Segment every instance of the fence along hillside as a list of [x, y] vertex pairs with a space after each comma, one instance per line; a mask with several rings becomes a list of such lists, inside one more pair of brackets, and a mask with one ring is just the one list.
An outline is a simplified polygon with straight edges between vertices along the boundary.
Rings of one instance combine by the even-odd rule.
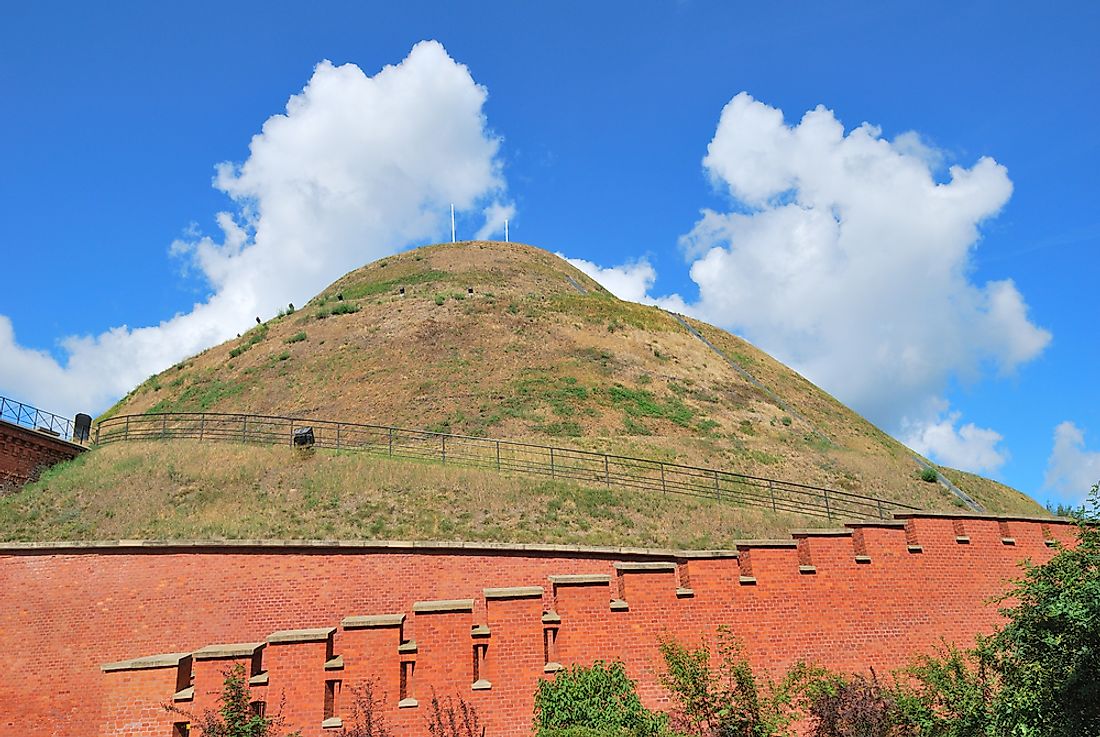
[[634, 490], [708, 498], [727, 503], [826, 518], [865, 518], [890, 519], [894, 512], [914, 511], [918, 508], [885, 498], [702, 467], [574, 449], [387, 426], [290, 417], [224, 413], [153, 413], [110, 417], [96, 425], [95, 443], [184, 439], [206, 442], [233, 442], [292, 446], [296, 430], [312, 429], [314, 447], [449, 464], [504, 473], [546, 477], [620, 490]]

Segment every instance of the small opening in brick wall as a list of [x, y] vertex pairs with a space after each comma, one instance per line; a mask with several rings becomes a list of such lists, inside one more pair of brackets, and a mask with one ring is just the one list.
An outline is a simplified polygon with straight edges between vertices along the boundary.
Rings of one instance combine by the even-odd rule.
[[473, 678], [474, 682], [480, 679], [480, 645], [473, 645], [473, 659], [472, 664]]
[[250, 677], [259, 675], [262, 671], [262, 659], [263, 649], [259, 647], [253, 654], [250, 664]]
[[336, 702], [341, 682], [338, 680], [325, 680], [324, 705], [324, 719], [328, 719], [333, 718], [336, 714]]
[[186, 722], [177, 722], [172, 725], [172, 737], [189, 737], [190, 733], [190, 725]]
[[253, 716], [262, 717], [266, 716], [266, 702], [261, 700], [250, 702], [250, 709]]
[[401, 662], [400, 667], [399, 699], [404, 700], [409, 697], [409, 684], [414, 666], [414, 662]]

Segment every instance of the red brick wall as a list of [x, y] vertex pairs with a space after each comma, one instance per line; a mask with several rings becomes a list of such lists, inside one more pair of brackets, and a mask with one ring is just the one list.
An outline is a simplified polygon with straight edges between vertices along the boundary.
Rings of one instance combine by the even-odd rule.
[[4, 421], [0, 421], [0, 492], [6, 488], [17, 487], [37, 478], [42, 470], [62, 461], [74, 458], [85, 449], [47, 434], [15, 425]]
[[[1052, 553], [1045, 540], [1073, 541], [1073, 526], [1057, 522], [914, 516], [899, 524], [857, 526], [837, 536], [798, 532], [785, 546], [748, 541], [733, 555], [651, 552], [376, 546], [291, 546], [0, 548], [0, 733], [25, 737], [77, 734], [170, 736], [177, 717], [160, 709], [193, 674], [197, 702], [208, 703], [220, 677], [209, 661], [187, 661], [185, 674], [172, 667], [101, 672], [101, 664], [163, 653], [187, 653], [212, 644], [265, 641], [276, 630], [336, 627], [332, 642], [270, 643], [259, 652], [268, 683], [254, 690], [273, 712], [282, 704], [290, 728], [300, 728], [305, 737], [335, 734], [323, 728], [325, 680], [340, 680], [334, 715], [348, 719], [352, 687], [374, 678], [396, 735], [421, 735], [432, 694], [460, 696], [480, 708], [490, 735], [529, 734], [534, 689], [549, 659], [567, 665], [602, 658], [623, 660], [648, 706], [668, 703], [658, 684], [658, 637], [675, 637], [690, 645], [713, 637], [718, 625], [729, 625], [757, 666], [778, 672], [800, 659], [839, 669], [889, 671], [944, 639], [966, 645], [998, 624], [999, 616], [989, 598], [1003, 591], [1024, 558], [1045, 561]], [[542, 586], [542, 598], [486, 598], [485, 587]], [[340, 625], [345, 616], [406, 614], [383, 627], [352, 629]], [[415, 601], [473, 599], [473, 610], [427, 611]], [[419, 704], [399, 709], [401, 661], [413, 664], [405, 695]], [[487, 643], [477, 675], [491, 687], [474, 690], [474, 647]], [[565, 574], [601, 574], [605, 579], [583, 583], [549, 577]], [[674, 562], [643, 571], [638, 562]], [[547, 648], [546, 629], [557, 630], [556, 640]]]

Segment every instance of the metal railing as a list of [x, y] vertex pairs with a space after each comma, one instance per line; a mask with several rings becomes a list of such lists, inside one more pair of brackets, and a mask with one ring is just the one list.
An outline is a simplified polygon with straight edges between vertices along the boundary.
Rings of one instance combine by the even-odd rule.
[[111, 417], [95, 425], [94, 440], [96, 444], [143, 440], [180, 439], [292, 445], [295, 429], [312, 428], [315, 447], [346, 451], [358, 451], [397, 458], [416, 459], [503, 472], [539, 476], [616, 489], [633, 489], [714, 499], [721, 502], [768, 508], [775, 511], [827, 518], [889, 518], [894, 511], [918, 509], [892, 500], [790, 482], [668, 462], [518, 442], [384, 426], [287, 417], [220, 413], [154, 413]]
[[26, 428], [41, 431], [69, 441], [73, 436], [73, 420], [34, 407], [5, 397], [0, 397], [0, 419]]

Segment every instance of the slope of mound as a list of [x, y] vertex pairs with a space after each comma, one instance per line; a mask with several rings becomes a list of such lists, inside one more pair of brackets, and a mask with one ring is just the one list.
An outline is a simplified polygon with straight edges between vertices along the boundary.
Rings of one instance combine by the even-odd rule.
[[39, 481], [0, 499], [0, 541], [148, 539], [331, 539], [440, 540], [654, 547], [683, 549], [728, 548], [739, 538], [781, 536], [793, 528], [825, 525], [826, 520], [740, 507], [699, 498], [579, 486], [561, 481], [508, 478], [491, 472], [325, 451], [303, 456], [289, 448], [179, 441], [117, 444], [101, 448], [47, 471]]
[[[144, 382], [104, 415], [167, 411], [217, 411], [314, 417], [534, 441], [725, 469], [889, 498], [930, 509], [955, 509], [957, 500], [939, 485], [922, 482], [908, 450], [811, 383], [745, 341], [706, 324], [678, 318], [658, 309], [618, 300], [565, 261], [545, 251], [518, 244], [476, 242], [427, 247], [387, 258], [347, 274], [303, 307], [245, 331], [240, 338], [208, 350]], [[956, 482], [981, 502], [995, 487], [961, 474]], [[1042, 511], [1027, 498], [1015, 500], [1030, 512]]]

